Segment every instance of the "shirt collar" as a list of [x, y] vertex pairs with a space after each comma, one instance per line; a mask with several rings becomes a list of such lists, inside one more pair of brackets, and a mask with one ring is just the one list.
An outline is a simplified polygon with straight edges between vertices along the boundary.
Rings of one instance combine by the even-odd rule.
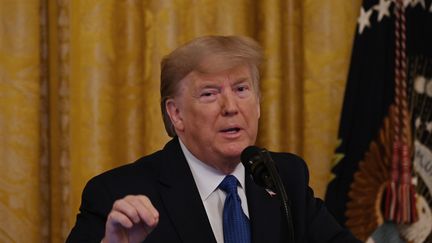
[[[183, 143], [179, 137], [180, 146], [183, 152], [190, 168], [202, 200], [205, 201], [209, 197], [211, 193], [215, 191], [226, 175], [222, 173], [216, 169], [206, 164], [194, 156]], [[231, 174], [235, 176], [239, 182], [241, 187], [244, 189], [245, 179], [245, 170], [243, 164], [239, 162], [235, 169]]]

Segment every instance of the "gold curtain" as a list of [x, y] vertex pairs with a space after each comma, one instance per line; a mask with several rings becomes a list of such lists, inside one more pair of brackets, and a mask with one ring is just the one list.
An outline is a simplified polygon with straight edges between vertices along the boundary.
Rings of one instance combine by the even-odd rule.
[[168, 139], [164, 131], [159, 108], [159, 64], [161, 57], [180, 44], [197, 36], [211, 34], [251, 36], [260, 42], [265, 50], [266, 60], [262, 68], [262, 112], [258, 144], [272, 150], [294, 152], [304, 157], [310, 168], [312, 186], [319, 197], [323, 196], [328, 179], [333, 151], [336, 146], [337, 130], [356, 19], [361, 0], [314, 1], [310, 0], [100, 0], [0, 0], [0, 219], [0, 242], [63, 242], [75, 219], [83, 186], [89, 178], [105, 170], [132, 161], [141, 156], [161, 148]]

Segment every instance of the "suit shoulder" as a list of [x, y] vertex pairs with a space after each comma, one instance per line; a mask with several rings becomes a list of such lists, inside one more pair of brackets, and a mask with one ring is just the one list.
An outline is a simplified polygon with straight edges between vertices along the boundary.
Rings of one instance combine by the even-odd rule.
[[106, 171], [100, 174], [95, 176], [88, 181], [86, 187], [88, 189], [95, 187], [99, 187], [102, 185], [108, 186], [113, 184], [122, 185], [126, 185], [131, 184], [139, 180], [140, 182], [144, 181], [146, 182], [153, 181], [155, 177], [159, 174], [159, 170], [157, 165], [160, 160], [161, 156], [161, 150], [154, 153], [140, 158], [135, 161]]
[[138, 159], [133, 162], [119, 166], [115, 168], [108, 170], [100, 174], [101, 177], [110, 176], [130, 175], [132, 174], [141, 173], [143, 170], [146, 171], [150, 170], [151, 171], [155, 170], [157, 166], [156, 166], [161, 157], [161, 151], [157, 151], [157, 152], [142, 157]]
[[306, 169], [307, 171], [307, 166], [304, 160], [296, 154], [283, 152], [270, 152], [271, 156], [275, 162], [278, 167], [288, 167], [292, 169], [295, 168], [302, 169]]

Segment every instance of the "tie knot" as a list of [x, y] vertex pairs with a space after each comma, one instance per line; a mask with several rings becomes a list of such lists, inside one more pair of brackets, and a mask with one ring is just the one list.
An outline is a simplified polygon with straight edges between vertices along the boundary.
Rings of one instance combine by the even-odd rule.
[[236, 177], [232, 175], [227, 175], [219, 185], [219, 188], [223, 190], [224, 191], [229, 194], [232, 193], [237, 193], [237, 189], [238, 181]]

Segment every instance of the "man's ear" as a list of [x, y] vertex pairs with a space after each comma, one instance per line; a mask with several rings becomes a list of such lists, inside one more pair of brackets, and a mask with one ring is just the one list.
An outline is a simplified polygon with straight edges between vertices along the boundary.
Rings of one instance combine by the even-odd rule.
[[261, 116], [261, 101], [259, 97], [258, 96], [257, 108], [258, 120]]
[[175, 129], [179, 131], [183, 131], [184, 129], [183, 119], [180, 113], [179, 107], [175, 100], [176, 99], [171, 98], [169, 99], [167, 99], [165, 103], [165, 107], [168, 114]]
[[260, 103], [258, 103], [257, 108], [258, 120], [260, 117]]

